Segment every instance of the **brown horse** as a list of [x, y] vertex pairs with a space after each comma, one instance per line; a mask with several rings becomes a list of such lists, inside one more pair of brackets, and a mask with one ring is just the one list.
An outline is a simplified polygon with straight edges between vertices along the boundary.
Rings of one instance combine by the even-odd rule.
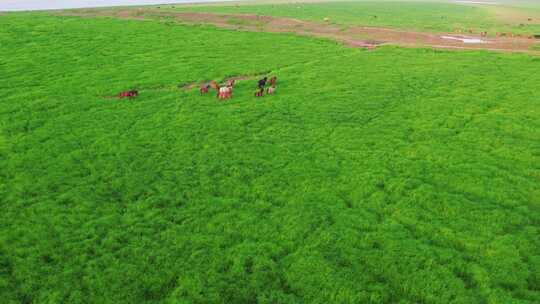
[[277, 78], [278, 77], [274, 76], [270, 78], [269, 82], [270, 86], [275, 86], [277, 82]]
[[215, 90], [219, 90], [219, 84], [218, 86], [217, 82], [214, 81], [210, 81], [209, 85], [210, 87], [211, 88]]
[[201, 95], [205, 94], [209, 92], [210, 85], [209, 84], [205, 84], [206, 85], [202, 85], [200, 88], [200, 93]]
[[264, 93], [264, 88], [260, 88], [255, 92], [254, 96], [257, 97], [262, 97]]
[[139, 94], [137, 90], [132, 90], [128, 91], [121, 92], [118, 94], [118, 98], [122, 99], [123, 98], [130, 98], [130, 99], [138, 96], [138, 94]]
[[218, 82], [212, 81], [210, 81], [209, 85], [212, 89], [216, 90], [216, 96], [219, 97], [219, 93], [220, 87], [217, 83]]

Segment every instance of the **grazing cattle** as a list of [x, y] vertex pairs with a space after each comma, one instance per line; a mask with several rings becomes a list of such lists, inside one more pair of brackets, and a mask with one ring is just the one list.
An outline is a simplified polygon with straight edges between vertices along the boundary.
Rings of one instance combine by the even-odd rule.
[[274, 94], [276, 89], [276, 87], [274, 86], [272, 86], [267, 89], [267, 94], [270, 95]]
[[277, 82], [277, 78], [278, 77], [274, 76], [270, 78], [269, 82], [270, 86], [275, 86]]
[[131, 90], [129, 91], [125, 91], [118, 94], [118, 97], [121, 98], [133, 98], [138, 96], [138, 91], [136, 90]]
[[266, 84], [268, 78], [266, 77], [264, 77], [264, 78], [258, 81], [258, 87], [260, 88], [264, 88]]
[[260, 89], [256, 91], [254, 95], [256, 96], [254, 97], [262, 97], [264, 93], [264, 88], [258, 88]]
[[204, 85], [203, 84], [200, 88], [200, 93], [201, 95], [205, 94], [209, 92], [210, 85], [208, 84]]

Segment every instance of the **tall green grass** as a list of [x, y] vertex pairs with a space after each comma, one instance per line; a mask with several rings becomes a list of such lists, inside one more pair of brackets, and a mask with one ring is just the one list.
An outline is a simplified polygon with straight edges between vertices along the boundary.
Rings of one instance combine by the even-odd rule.
[[[190, 27], [160, 22], [50, 17], [22, 14], [0, 16], [0, 204], [0, 292], [4, 303], [513, 303], [537, 303], [540, 296], [539, 224], [540, 130], [539, 58], [521, 55], [387, 48], [370, 51], [345, 48], [333, 42], [289, 35], [229, 31], [208, 27]], [[176, 89], [178, 84], [233, 75], [260, 73], [269, 70], [279, 77], [277, 95], [253, 98], [254, 81], [239, 82], [233, 100], [219, 104], [214, 96]], [[133, 87], [141, 89], [140, 98], [130, 101], [102, 98]]]
[[[252, 14], [286, 17], [321, 22], [328, 17], [332, 23], [344, 25], [357, 25], [381, 27], [391, 27], [414, 30], [440, 32], [451, 32], [457, 29], [473, 29], [477, 32], [486, 31], [491, 33], [500, 32], [512, 32], [518, 34], [527, 34], [540, 33], [540, 24], [530, 24], [527, 19], [505, 22], [497, 19], [490, 10], [490, 6], [476, 6], [442, 2], [402, 1], [362, 1], [356, 2], [350, 1], [348, 2], [309, 3], [299, 3], [256, 5], [224, 6], [207, 6], [201, 5], [189, 7], [177, 6], [172, 10], [221, 13]], [[525, 10], [532, 17], [540, 18], [540, 12], [531, 8]]]

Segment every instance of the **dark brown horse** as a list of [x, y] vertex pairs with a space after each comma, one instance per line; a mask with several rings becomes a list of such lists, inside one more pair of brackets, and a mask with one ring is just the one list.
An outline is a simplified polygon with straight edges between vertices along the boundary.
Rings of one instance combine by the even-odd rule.
[[264, 77], [264, 78], [258, 81], [258, 87], [260, 88], [264, 88], [266, 84], [268, 78], [266, 77]]
[[137, 97], [139, 93], [138, 92], [137, 90], [131, 90], [129, 91], [125, 91], [118, 94], [118, 98], [132, 98]]
[[209, 92], [210, 86], [209, 84], [204, 84], [206, 85], [202, 85], [200, 88], [200, 93], [201, 95], [205, 94]]

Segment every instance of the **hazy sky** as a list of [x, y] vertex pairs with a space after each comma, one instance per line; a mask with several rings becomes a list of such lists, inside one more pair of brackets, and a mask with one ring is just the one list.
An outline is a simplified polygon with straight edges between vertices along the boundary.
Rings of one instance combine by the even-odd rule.
[[126, 5], [159, 4], [168, 3], [213, 2], [218, 0], [0, 0], [0, 11], [19, 10], [57, 9], [71, 8], [92, 7]]

